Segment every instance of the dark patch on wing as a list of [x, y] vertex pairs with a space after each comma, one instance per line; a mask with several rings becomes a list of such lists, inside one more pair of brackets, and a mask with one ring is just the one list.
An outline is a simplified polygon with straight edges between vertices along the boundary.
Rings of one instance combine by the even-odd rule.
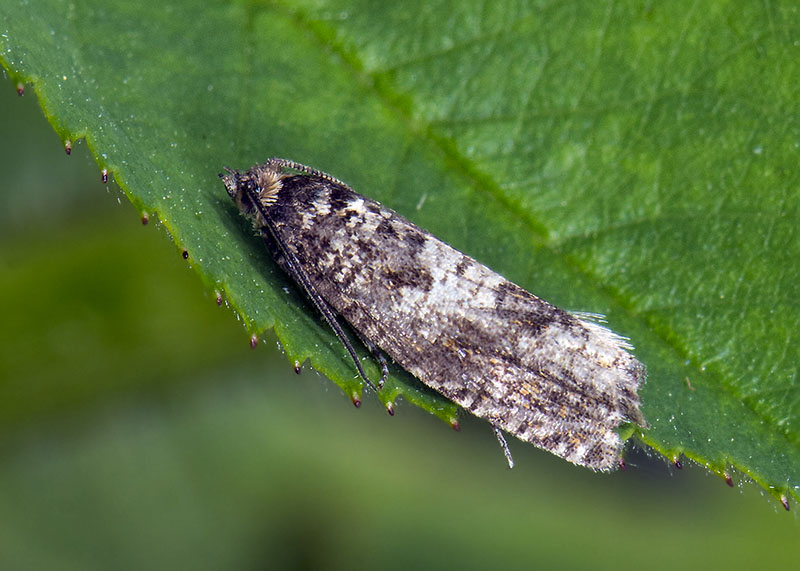
[[398, 239], [399, 235], [397, 231], [394, 227], [390, 220], [383, 218], [376, 228], [376, 233], [381, 239], [394, 241]]
[[337, 184], [328, 183], [330, 207], [332, 211], [337, 212], [344, 211], [356, 195], [352, 190]]
[[462, 256], [461, 260], [459, 262], [456, 266], [455, 271], [458, 276], [464, 276], [466, 270], [470, 268], [475, 262], [470, 258], [466, 256]]
[[433, 284], [433, 276], [424, 268], [418, 266], [406, 265], [394, 268], [384, 267], [381, 272], [380, 278], [386, 281], [392, 288], [408, 287], [418, 289], [424, 292], [430, 291]]

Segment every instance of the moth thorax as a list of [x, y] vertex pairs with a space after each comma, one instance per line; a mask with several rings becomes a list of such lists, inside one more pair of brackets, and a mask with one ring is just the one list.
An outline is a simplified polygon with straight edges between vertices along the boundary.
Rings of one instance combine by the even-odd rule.
[[266, 208], [276, 201], [279, 192], [282, 187], [282, 179], [284, 175], [274, 168], [267, 167], [260, 170], [256, 173], [256, 178], [258, 193], [258, 199], [262, 206]]

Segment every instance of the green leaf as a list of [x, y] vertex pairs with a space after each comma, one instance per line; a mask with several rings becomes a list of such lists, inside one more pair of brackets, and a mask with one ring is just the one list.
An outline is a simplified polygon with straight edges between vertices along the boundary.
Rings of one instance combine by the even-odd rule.
[[[779, 498], [800, 497], [800, 395], [797, 368], [800, 357], [800, 244], [797, 227], [800, 198], [797, 163], [800, 135], [795, 82], [800, 66], [793, 35], [800, 21], [791, 4], [737, 5], [730, 3], [495, 3], [490, 8], [475, 2], [362, 3], [317, 1], [300, 3], [100, 3], [88, 6], [52, 2], [5, 3], [0, 9], [0, 56], [13, 81], [31, 83], [59, 136], [74, 143], [81, 137], [141, 211], [162, 221], [210, 290], [221, 291], [252, 333], [274, 328], [290, 360], [310, 362], [353, 396], [362, 389], [344, 350], [269, 259], [228, 199], [216, 176], [223, 166], [243, 168], [272, 156], [284, 156], [332, 173], [542, 297], [569, 309], [605, 313], [613, 330], [630, 336], [650, 374], [641, 399], [652, 428], [638, 437], [670, 459], [685, 455], [723, 476], [739, 469]], [[452, 422], [454, 407], [398, 372], [381, 398], [388, 403], [399, 395]]]

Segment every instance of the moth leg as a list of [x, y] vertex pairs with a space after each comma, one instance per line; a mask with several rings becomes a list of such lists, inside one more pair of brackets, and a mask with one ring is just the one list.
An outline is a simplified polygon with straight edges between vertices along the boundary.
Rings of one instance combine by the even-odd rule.
[[334, 310], [326, 301], [313, 290], [306, 290], [309, 296], [318, 310], [333, 329], [336, 335], [345, 347], [353, 360], [361, 378], [376, 392], [381, 390], [389, 374], [388, 363], [385, 356], [375, 344], [364, 338], [357, 330], [356, 333], [361, 341], [369, 350], [380, 366], [381, 370], [381, 377], [377, 385], [373, 384], [365, 373], [350, 339], [345, 332], [339, 323]]
[[512, 455], [507, 443], [501, 430], [497, 425], [491, 425], [507, 460], [510, 469], [514, 467], [514, 463]]
[[[382, 377], [377, 388], [370, 380], [367, 376], [362, 366], [352, 342], [343, 329], [337, 319], [334, 311], [331, 307], [316, 291], [311, 288], [306, 288], [306, 291], [316, 308], [321, 313], [325, 320], [331, 327], [337, 337], [342, 343], [351, 357], [360, 376], [368, 386], [370, 386], [375, 392], [379, 391], [383, 384], [385, 377]], [[385, 366], [386, 374], [388, 374], [388, 365], [378, 359], [382, 366], [382, 370]], [[369, 350], [373, 349], [368, 345]]]
[[379, 347], [370, 341], [359, 335], [362, 341], [369, 350], [380, 366], [381, 370], [381, 377], [377, 385], [379, 391], [381, 390], [389, 374], [388, 362], [384, 353], [379, 348]]
[[[317, 291], [312, 284], [310, 279], [295, 256], [275, 232], [274, 223], [272, 223], [267, 212], [261, 211], [262, 216], [269, 221], [265, 229], [261, 231], [264, 238], [274, 255], [280, 256], [287, 272], [302, 289], [345, 347], [351, 357], [360, 376], [367, 385], [377, 392], [379, 389], [370, 380], [364, 371], [352, 342], [343, 329], [338, 321], [334, 310]], [[276, 256], [276, 260], [280, 259]]]

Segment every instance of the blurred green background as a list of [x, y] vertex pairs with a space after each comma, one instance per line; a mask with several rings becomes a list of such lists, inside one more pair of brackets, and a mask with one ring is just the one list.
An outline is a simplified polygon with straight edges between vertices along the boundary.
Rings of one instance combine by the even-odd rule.
[[85, 146], [78, 142], [68, 158], [30, 91], [21, 99], [7, 80], [0, 96], [3, 182], [0, 196], [0, 298], [2, 305], [0, 352], [0, 569], [357, 569], [426, 567], [472, 569], [664, 568], [712, 566], [729, 569], [794, 567], [800, 530], [797, 517], [734, 474], [735, 490], [695, 465], [679, 470], [639, 449], [628, 451], [628, 472], [596, 475], [516, 441], [510, 443], [518, 466], [510, 472], [488, 426], [462, 414], [460, 434], [419, 409], [399, 403], [395, 417], [389, 417], [374, 396], [366, 395], [360, 411], [332, 384], [307, 367], [298, 377], [270, 338], [252, 352], [247, 335], [231, 311], [218, 307], [158, 224], [141, 225], [138, 214], [112, 182], [105, 186]]

